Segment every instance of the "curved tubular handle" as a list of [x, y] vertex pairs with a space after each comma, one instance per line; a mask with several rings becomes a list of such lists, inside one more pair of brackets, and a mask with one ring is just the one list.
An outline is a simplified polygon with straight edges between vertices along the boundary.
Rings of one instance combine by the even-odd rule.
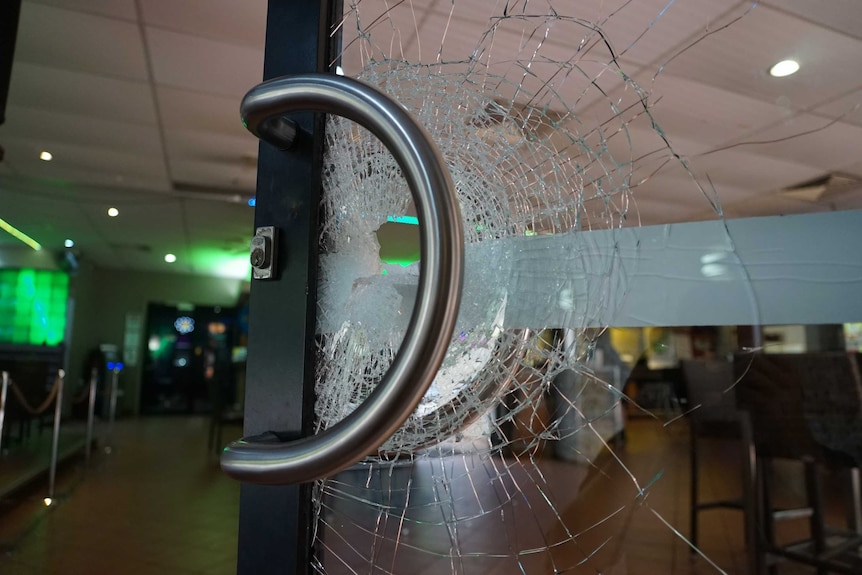
[[[368, 128], [389, 149], [404, 174], [415, 203], [420, 221], [421, 259], [417, 298], [404, 340], [387, 373], [366, 400], [339, 423], [315, 435], [289, 442], [272, 441], [271, 434], [239, 440], [225, 447], [220, 463], [227, 474], [242, 481], [264, 484], [281, 484], [305, 482], [331, 475], [350, 466], [378, 448], [403, 424], [421, 400], [433, 380], [446, 352], [454, 327], [460, 302], [463, 270], [463, 237], [459, 207], [454, 186], [441, 156], [425, 131], [401, 106], [370, 86], [348, 77], [329, 75], [303, 75], [276, 79], [258, 85], [245, 96], [241, 106], [242, 121], [250, 131], [263, 139], [269, 139], [266, 126], [275, 118], [292, 111], [309, 110], [337, 114]], [[283, 142], [273, 136], [273, 144], [283, 147]]]
[[[483, 382], [482, 386], [468, 387], [449, 401], [416, 421], [408, 423], [407, 430], [415, 434], [421, 430], [437, 426], [440, 430], [436, 438], [431, 438], [418, 448], [430, 447], [465, 429], [486, 413], [487, 409], [483, 408], [491, 398], [498, 397], [510, 384], [519, 370], [518, 363], [524, 358], [531, 333], [531, 329], [523, 329], [514, 344], [507, 349], [498, 348], [496, 351], [503, 357], [503, 362], [509, 375]], [[403, 454], [397, 453], [384, 453], [385, 458], [396, 459]], [[441, 420], [448, 422], [440, 428]], [[409, 428], [413, 424], [413, 429]]]

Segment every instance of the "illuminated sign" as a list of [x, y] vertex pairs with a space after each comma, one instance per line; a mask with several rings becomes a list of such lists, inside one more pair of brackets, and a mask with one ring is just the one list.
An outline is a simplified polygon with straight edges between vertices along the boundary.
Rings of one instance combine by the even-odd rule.
[[187, 316], [181, 316], [175, 320], [174, 325], [175, 329], [181, 334], [186, 334], [191, 333], [194, 329], [194, 320]]

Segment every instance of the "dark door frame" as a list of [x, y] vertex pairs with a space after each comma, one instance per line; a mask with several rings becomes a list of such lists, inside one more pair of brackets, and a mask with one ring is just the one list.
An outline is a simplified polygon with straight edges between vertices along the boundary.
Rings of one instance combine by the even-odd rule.
[[[274, 431], [285, 437], [300, 437], [310, 432], [313, 417], [315, 345], [314, 341], [317, 294], [318, 212], [324, 139], [322, 114], [303, 113], [292, 116], [300, 129], [294, 147], [286, 153], [264, 142], [260, 142], [254, 227], [275, 226], [279, 231], [277, 255], [279, 272], [275, 280], [253, 281], [251, 288], [244, 434], [248, 436]], [[312, 561], [312, 505], [310, 484], [279, 486], [242, 484], [240, 500], [238, 575], [268, 575], [310, 572]], [[331, 25], [342, 17], [341, 1], [268, 0], [264, 69], [264, 80], [292, 74], [330, 71], [338, 52], [339, 36], [330, 38]]]

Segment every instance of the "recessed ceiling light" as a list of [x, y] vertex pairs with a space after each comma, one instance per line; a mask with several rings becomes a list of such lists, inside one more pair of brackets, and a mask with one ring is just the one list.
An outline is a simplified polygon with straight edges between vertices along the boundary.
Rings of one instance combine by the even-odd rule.
[[113, 217], [115, 217], [119, 215], [119, 211], [118, 209], [114, 207], [110, 207], [107, 211], [108, 216]]
[[785, 77], [793, 74], [799, 70], [800, 66], [798, 62], [794, 60], [784, 60], [779, 62], [770, 68], [769, 72], [772, 77]]
[[46, 151], [41, 151], [39, 157], [41, 160], [46, 161], [50, 161], [53, 159], [53, 155], [50, 152]]
[[70, 248], [74, 247], [74, 241], [71, 239], [67, 239], [64, 241], [64, 245], [66, 248]]
[[168, 263], [174, 263], [177, 259], [177, 257], [173, 254], [169, 253], [164, 256], [164, 260]]

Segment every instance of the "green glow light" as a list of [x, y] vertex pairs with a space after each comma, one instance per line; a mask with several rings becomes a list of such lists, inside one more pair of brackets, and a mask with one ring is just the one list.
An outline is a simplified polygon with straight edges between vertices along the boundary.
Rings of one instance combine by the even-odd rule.
[[418, 217], [408, 216], [388, 216], [387, 219], [388, 222], [398, 223], [412, 225], [419, 225]]
[[14, 237], [27, 245], [37, 251], [42, 249], [41, 245], [36, 241], [25, 234], [1, 218], [0, 219], [0, 229], [2, 229]]
[[407, 267], [419, 261], [417, 258], [416, 260], [410, 259], [404, 260], [400, 259], [396, 259], [381, 259], [381, 262], [386, 264], [393, 265], [399, 265], [402, 267]]
[[250, 280], [251, 272], [251, 267], [247, 251], [237, 252], [230, 252], [221, 249], [204, 247], [194, 247], [191, 252], [186, 258], [195, 270], [215, 277]]
[[56, 271], [26, 269], [16, 270], [0, 270], [0, 343], [6, 343], [28, 345], [57, 345], [63, 342], [66, 325], [66, 311], [68, 296], [68, 277], [65, 273]]

